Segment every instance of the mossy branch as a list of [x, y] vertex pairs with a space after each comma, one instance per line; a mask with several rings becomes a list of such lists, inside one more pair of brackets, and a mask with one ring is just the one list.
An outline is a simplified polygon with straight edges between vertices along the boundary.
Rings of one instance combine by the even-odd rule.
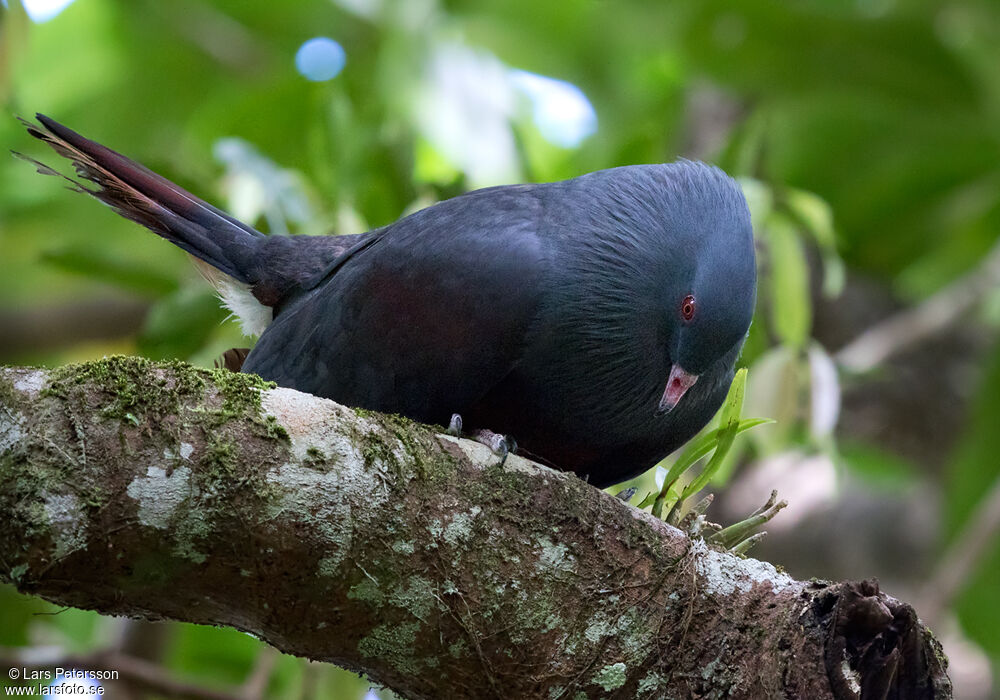
[[768, 697], [852, 698], [871, 697], [945, 698], [951, 693], [940, 648], [909, 607], [880, 592], [875, 583], [798, 582], [767, 564], [721, 552], [579, 480], [512, 456], [501, 467], [488, 449], [401, 418], [345, 408], [332, 402], [264, 383], [252, 376], [119, 357], [55, 370], [0, 368], [0, 577], [26, 593], [102, 613], [226, 625], [254, 634], [282, 651], [355, 669], [411, 698]]

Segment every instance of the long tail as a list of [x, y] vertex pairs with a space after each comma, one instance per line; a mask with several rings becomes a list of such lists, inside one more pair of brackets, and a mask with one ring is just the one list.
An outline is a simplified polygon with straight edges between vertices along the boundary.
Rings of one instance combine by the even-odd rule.
[[36, 114], [41, 126], [22, 120], [31, 135], [49, 144], [56, 152], [72, 161], [79, 176], [97, 185], [98, 189], [92, 189], [31, 158], [15, 152], [18, 157], [34, 163], [40, 173], [65, 177], [77, 190], [90, 194], [116, 210], [119, 214], [146, 227], [232, 278], [246, 284], [254, 284], [259, 262], [256, 258], [263, 234], [230, 216], [134, 161], [77, 133], [42, 114]]

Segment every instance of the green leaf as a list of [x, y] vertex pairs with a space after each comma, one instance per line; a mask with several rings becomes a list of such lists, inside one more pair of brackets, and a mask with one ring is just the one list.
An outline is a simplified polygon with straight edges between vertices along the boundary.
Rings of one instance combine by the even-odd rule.
[[684, 489], [679, 500], [681, 502], [702, 489], [709, 481], [718, 469], [731, 447], [739, 430], [746, 384], [747, 372], [746, 368], [742, 368], [736, 374], [720, 414], [715, 452], [709, 462], [699, 475]]
[[938, 37], [940, 21], [914, 21], [890, 14], [876, 20], [862, 12], [836, 12], [834, 6], [853, 7], [846, 3], [780, 3], [763, 0], [710, 0], [692, 4], [691, 20], [682, 33], [686, 53], [698, 73], [706, 72], [717, 81], [743, 90], [760, 98], [780, 95], [845, 91], [879, 95], [911, 106], [950, 103], [956, 107], [974, 105], [977, 95], [976, 86], [957, 53], [947, 49]]
[[[717, 428], [692, 441], [682, 454], [669, 470], [663, 483], [669, 483], [678, 477], [699, 460], [713, 451], [718, 443], [721, 429]], [[759, 425], [774, 423], [774, 420], [765, 418], [742, 419], [737, 427], [737, 433], [743, 432]]]
[[[720, 429], [714, 429], [691, 442], [679, 458], [671, 467], [665, 477], [660, 494], [648, 494], [638, 507], [645, 507], [653, 504], [660, 495], [666, 495], [671, 485], [675, 483], [679, 477], [699, 460], [715, 450], [719, 442]], [[760, 425], [774, 423], [773, 419], [758, 418], [740, 420], [736, 430], [738, 434]]]
[[766, 226], [770, 271], [769, 281], [773, 330], [783, 343], [797, 349], [804, 348], [809, 337], [811, 322], [811, 306], [807, 263], [801, 241], [791, 220], [786, 216], [776, 213], [769, 220]]
[[693, 440], [674, 464], [669, 469], [658, 494], [647, 496], [638, 507], [653, 506], [652, 513], [658, 517], [662, 517], [663, 509], [671, 510], [684, 498], [679, 495], [678, 478], [699, 460], [716, 449], [716, 454], [699, 477], [705, 476], [705, 483], [710, 479], [724, 459], [736, 435], [759, 425], [774, 422], [769, 419], [757, 418], [741, 420], [740, 415], [744, 398], [747, 375], [746, 367], [737, 372], [726, 399], [719, 413], [719, 427]]
[[766, 184], [756, 178], [743, 177], [738, 179], [751, 214], [752, 221], [757, 224], [766, 220], [772, 213], [774, 202], [773, 190]]
[[824, 268], [823, 277], [823, 294], [830, 299], [840, 295], [845, 282], [845, 270], [843, 261], [837, 252], [836, 234], [833, 221], [833, 211], [829, 204], [819, 196], [803, 190], [792, 189], [785, 193], [785, 204], [816, 242], [820, 252]]

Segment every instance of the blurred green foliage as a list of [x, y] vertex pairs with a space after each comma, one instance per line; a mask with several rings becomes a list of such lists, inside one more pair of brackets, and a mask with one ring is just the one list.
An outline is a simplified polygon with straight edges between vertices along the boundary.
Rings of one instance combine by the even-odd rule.
[[[810, 254], [817, 254], [823, 292], [834, 297], [844, 285], [844, 268], [884, 281], [906, 303], [918, 302], [973, 267], [998, 240], [1000, 209], [1000, 8], [994, 0], [801, 0], [679, 0], [665, 4], [632, 0], [305, 0], [291, 4], [251, 0], [78, 0], [53, 20], [33, 25], [15, 0], [0, 9], [0, 95], [7, 117], [0, 119], [0, 139], [13, 150], [42, 153], [12, 117], [41, 111], [125, 153], [267, 231], [348, 233], [385, 224], [412, 209], [490, 181], [555, 179], [622, 164], [665, 161], [690, 153], [716, 162], [744, 182], [761, 246], [760, 308], [742, 362], [752, 366], [747, 413], [780, 419], [736, 443], [761, 454], [796, 443], [833, 452], [829, 435], [816, 425], [808, 397], [816, 364], [829, 361], [811, 338]], [[222, 351], [245, 343], [179, 251], [13, 159], [0, 159], [0, 313], [122, 295], [151, 305], [142, 328], [118, 338], [18, 351], [2, 361], [56, 364], [122, 350], [207, 364]], [[447, 88], [447, 71], [469, 71], [471, 85], [510, 66], [579, 85], [597, 111], [598, 131], [576, 148], [561, 148], [544, 140], [522, 95], [488, 83], [506, 97], [465, 105], [477, 128], [499, 123], [498, 130], [465, 144], [469, 150], [511, 143], [507, 169], [467, 164], [437, 141], [434, 120], [450, 115]], [[943, 480], [948, 531], [953, 537], [999, 471], [1000, 358], [996, 355], [982, 385], [955, 457]], [[241, 682], [258, 645], [239, 633], [184, 626], [172, 643], [171, 666], [216, 681]], [[50, 606], [1, 591], [2, 645], [56, 638], [72, 645], [98, 643], [104, 623], [76, 610], [38, 618]], [[1000, 659], [1000, 551], [981, 566], [956, 607], [966, 631], [996, 659]], [[312, 83], [295, 73], [294, 54], [302, 42], [319, 34], [334, 38], [346, 49], [347, 68], [331, 82]], [[850, 445], [841, 460], [895, 489], [917, 468], [870, 445]], [[296, 697], [302, 666], [287, 658], [275, 678], [275, 697]], [[345, 673], [336, 698], [362, 694], [367, 685]], [[782, 415], [755, 410], [762, 402]], [[434, 72], [444, 55], [446, 76]]]

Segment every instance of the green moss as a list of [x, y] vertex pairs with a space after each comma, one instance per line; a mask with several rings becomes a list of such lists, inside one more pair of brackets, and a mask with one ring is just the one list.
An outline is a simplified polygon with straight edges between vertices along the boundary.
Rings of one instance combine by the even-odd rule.
[[83, 387], [90, 384], [102, 393], [102, 405], [99, 414], [102, 418], [117, 420], [125, 426], [151, 429], [154, 423], [163, 432], [172, 433], [176, 431], [162, 429], [176, 422], [172, 420], [183, 404], [194, 405], [203, 398], [209, 386], [217, 387], [222, 405], [215, 408], [200, 406], [203, 427], [209, 430], [220, 427], [235, 419], [248, 419], [255, 426], [254, 433], [260, 437], [288, 442], [288, 433], [273, 416], [261, 416], [261, 392], [275, 387], [275, 383], [265, 381], [256, 375], [231, 372], [227, 370], [197, 368], [180, 361], [153, 362], [144, 358], [118, 355], [82, 364], [71, 364], [53, 370], [50, 374], [50, 383], [41, 393], [69, 400], [72, 407], [87, 400]]
[[277, 440], [285, 442], [290, 442], [290, 437], [287, 431], [277, 420], [275, 416], [271, 415], [267, 415], [264, 420], [265, 436], [273, 440]]
[[235, 372], [223, 369], [204, 370], [221, 393], [223, 399], [222, 412], [223, 417], [237, 417], [248, 413], [259, 412], [261, 405], [261, 392], [277, 387], [274, 382], [266, 381], [254, 374]]
[[489, 502], [498, 508], [497, 516], [504, 519], [521, 520], [525, 509], [533, 509], [536, 493], [531, 479], [526, 479], [523, 474], [508, 469], [498, 463], [494, 463], [484, 469], [476, 482], [470, 485], [469, 499], [473, 502], [480, 503]]
[[355, 414], [376, 425], [377, 430], [357, 431], [352, 437], [355, 444], [360, 446], [361, 454], [366, 466], [370, 468], [378, 462], [396, 474], [398, 482], [403, 483], [411, 467], [418, 479], [431, 482], [447, 478], [455, 472], [455, 458], [442, 448], [434, 436], [434, 427], [425, 425], [396, 414], [383, 414], [356, 408]]
[[50, 528], [50, 522], [43, 503], [39, 500], [19, 504], [14, 513], [21, 516], [19, 519], [24, 528], [26, 533], [33, 537], [48, 532]]
[[201, 459], [201, 465], [205, 467], [204, 474], [209, 480], [220, 479], [227, 479], [234, 476], [237, 470], [237, 462], [238, 452], [234, 442], [219, 434], [212, 434], [206, 441], [205, 449]]
[[4, 407], [11, 408], [24, 401], [25, 397], [22, 393], [14, 389], [13, 382], [7, 380], [2, 376], [0, 376], [0, 406]]
[[329, 458], [321, 449], [315, 446], [309, 446], [306, 451], [306, 454], [303, 460], [303, 465], [312, 469], [324, 471], [328, 464]]
[[380, 422], [383, 428], [393, 435], [398, 441], [414, 467], [419, 477], [424, 478], [428, 475], [426, 456], [429, 452], [426, 442], [427, 436], [426, 427], [409, 419], [395, 414], [390, 414], [382, 417]]
[[48, 427], [44, 421], [33, 427], [28, 427], [20, 406], [32, 400], [13, 388], [13, 383], [6, 380], [0, 380], [0, 420], [5, 430], [1, 437], [6, 447], [0, 455], [0, 477], [6, 485], [0, 500], [0, 510], [10, 521], [11, 532], [19, 532], [25, 541], [40, 540], [50, 535], [55, 539], [59, 533], [53, 532], [51, 520], [42, 502], [67, 490], [66, 483], [75, 484], [80, 483], [79, 466], [73, 455], [69, 455], [45, 434]]
[[203, 499], [228, 501], [234, 491], [252, 481], [254, 472], [241, 469], [238, 448], [234, 440], [223, 433], [212, 433], [207, 437], [204, 449], [199, 462], [201, 468], [194, 472], [195, 481], [201, 488], [200, 495]]
[[370, 432], [362, 436], [360, 452], [366, 469], [371, 469], [377, 464], [381, 464], [399, 476], [401, 471], [401, 466], [392, 449], [377, 432]]
[[200, 398], [206, 387], [204, 372], [179, 361], [155, 363], [145, 358], [117, 355], [81, 364], [71, 364], [52, 370], [49, 375], [49, 383], [42, 391], [43, 396], [55, 396], [65, 399], [81, 401], [85, 398], [78, 393], [83, 385], [92, 385], [101, 390], [106, 398], [99, 415], [135, 426], [143, 426], [149, 418], [175, 414], [184, 398]]
[[106, 505], [110, 499], [110, 495], [105, 488], [99, 485], [89, 484], [81, 491], [82, 505], [89, 510], [94, 511], [98, 511]]
[[224, 369], [202, 370], [219, 391], [223, 403], [218, 409], [206, 408], [201, 409], [208, 427], [220, 427], [234, 420], [249, 420], [254, 434], [259, 437], [289, 443], [290, 437], [284, 427], [280, 425], [274, 416], [262, 414], [261, 396], [263, 391], [276, 388], [276, 383], [263, 380], [258, 375], [232, 372]]

